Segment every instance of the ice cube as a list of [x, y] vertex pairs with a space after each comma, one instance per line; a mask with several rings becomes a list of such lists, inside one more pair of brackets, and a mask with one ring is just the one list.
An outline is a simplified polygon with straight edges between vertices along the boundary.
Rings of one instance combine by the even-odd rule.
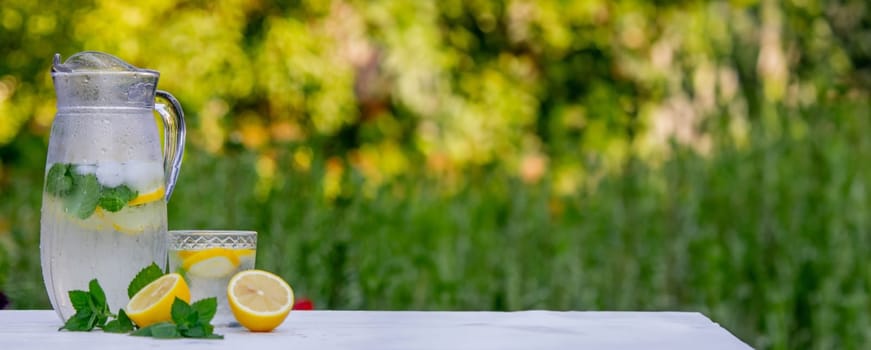
[[97, 166], [96, 165], [88, 164], [75, 165], [74, 170], [77, 174], [82, 175], [94, 174], [97, 170]]
[[97, 164], [96, 173], [97, 179], [100, 184], [106, 187], [116, 187], [120, 185], [124, 182], [124, 167], [121, 163], [115, 162], [100, 162]]
[[151, 191], [159, 187], [163, 182], [163, 165], [159, 162], [128, 162], [124, 169], [124, 182], [128, 184], [131, 188], [142, 193]]

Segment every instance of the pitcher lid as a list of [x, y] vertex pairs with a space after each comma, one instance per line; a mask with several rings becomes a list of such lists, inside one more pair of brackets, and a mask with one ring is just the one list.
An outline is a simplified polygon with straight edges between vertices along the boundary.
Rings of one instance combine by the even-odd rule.
[[61, 55], [56, 53], [53, 60], [52, 71], [53, 74], [59, 73], [63, 74], [113, 72], [119, 73], [124, 72], [144, 73], [159, 74], [155, 71], [136, 67], [112, 55], [106, 53], [94, 51], [83, 51], [70, 56], [65, 62], [61, 63]]
[[60, 54], [55, 54], [51, 71], [57, 97], [58, 111], [73, 108], [116, 107], [153, 109], [156, 89], [159, 78], [159, 72], [152, 70], [137, 68], [110, 54], [92, 51], [87, 51], [73, 54], [62, 64]]

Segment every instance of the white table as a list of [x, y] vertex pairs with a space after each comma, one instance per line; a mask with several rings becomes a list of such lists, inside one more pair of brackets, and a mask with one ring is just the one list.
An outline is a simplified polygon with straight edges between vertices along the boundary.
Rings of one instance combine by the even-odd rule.
[[562, 312], [540, 311], [506, 312], [330, 311], [293, 311], [283, 325], [271, 333], [250, 333], [240, 328], [218, 328], [217, 332], [226, 335], [224, 340], [175, 339], [162, 340], [99, 332], [57, 332], [61, 322], [54, 311], [42, 310], [0, 311], [0, 349], [80, 349], [85, 350], [108, 349], [238, 349], [245, 350], [290, 349], [294, 350], [313, 349], [556, 349], [751, 349], [746, 344], [701, 314], [680, 312]]

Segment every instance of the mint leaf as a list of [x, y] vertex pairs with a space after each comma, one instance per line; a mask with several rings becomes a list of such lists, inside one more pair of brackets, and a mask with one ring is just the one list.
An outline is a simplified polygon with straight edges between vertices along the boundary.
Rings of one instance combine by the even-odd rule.
[[120, 210], [131, 200], [135, 198], [138, 194], [137, 192], [124, 185], [112, 188], [103, 188], [99, 202], [100, 207], [110, 212], [116, 212]]
[[76, 311], [77, 312], [84, 310], [90, 310], [91, 306], [91, 297], [89, 292], [78, 290], [73, 290], [68, 292], [71, 303]]
[[[163, 322], [159, 323], [156, 323], [142, 329], [131, 334], [135, 336], [148, 336], [156, 338], [164, 339], [179, 338], [180, 335], [175, 325], [169, 322]], [[136, 334], [140, 332], [144, 334]]]
[[185, 337], [196, 338], [202, 338], [209, 334], [213, 331], [212, 325], [206, 324], [197, 323], [193, 325], [184, 329], [179, 327], [180, 334]]
[[73, 172], [72, 179], [73, 187], [69, 196], [64, 199], [65, 209], [67, 212], [81, 219], [86, 219], [93, 214], [99, 202], [101, 194], [101, 188], [95, 174], [80, 175]]
[[127, 333], [133, 331], [134, 327], [133, 323], [129, 318], [126, 313], [123, 309], [119, 309], [118, 315], [117, 319], [111, 321], [106, 324], [103, 328], [104, 332], [117, 333]]
[[198, 314], [198, 322], [205, 324], [209, 324], [213, 318], [216, 312], [217, 306], [217, 299], [214, 297], [210, 297], [194, 302], [191, 306]]
[[164, 324], [159, 324], [154, 327], [152, 331], [152, 337], [160, 339], [166, 339], [179, 338], [180, 334], [175, 326], [170, 323]]
[[71, 331], [91, 331], [94, 327], [94, 315], [90, 309], [84, 309], [79, 311], [68, 319], [62, 327], [57, 330], [61, 330], [65, 329]]
[[181, 337], [175, 325], [169, 322], [159, 322], [161, 323], [156, 323], [144, 328], [142, 328], [130, 334], [133, 336], [141, 336], [159, 338], [164, 339], [177, 338]]
[[68, 173], [69, 169], [69, 165], [61, 163], [55, 163], [49, 170], [46, 176], [45, 184], [47, 193], [57, 196], [64, 196], [68, 194], [72, 187], [72, 180]]
[[130, 283], [128, 287], [128, 297], [131, 298], [140, 290], [155, 280], [164, 275], [163, 271], [156, 263], [152, 263], [152, 264], [140, 270], [134, 278]]
[[180, 335], [184, 337], [195, 338], [223, 339], [222, 335], [220, 338], [213, 336], [214, 327], [209, 322], [216, 312], [217, 304], [216, 297], [201, 300], [190, 305], [178, 298], [174, 300], [171, 311], [171, 315], [174, 322]]
[[89, 282], [89, 291], [74, 290], [68, 292], [71, 303], [76, 311], [76, 313], [66, 321], [64, 326], [60, 328], [72, 331], [89, 331], [96, 327], [103, 327], [107, 320], [111, 315], [106, 304], [105, 295], [97, 280], [94, 279]]
[[106, 297], [104, 292], [97, 280], [98, 279], [92, 279], [89, 283], [89, 291], [90, 295], [93, 299], [96, 306], [106, 306]]
[[132, 336], [152, 337], [152, 327], [156, 324], [152, 324], [152, 325], [147, 327], [141, 328], [129, 334]]
[[96, 279], [92, 279], [89, 283], [89, 292], [91, 300], [93, 313], [95, 316], [95, 326], [102, 327], [106, 322], [110, 314], [108, 306], [106, 302], [106, 295]]
[[[176, 297], [172, 304], [171, 311], [171, 316], [173, 321], [178, 325], [186, 325], [191, 322], [188, 319], [193, 312], [194, 314], [194, 309], [188, 304], [182, 300]], [[194, 319], [195, 322], [198, 319]]]

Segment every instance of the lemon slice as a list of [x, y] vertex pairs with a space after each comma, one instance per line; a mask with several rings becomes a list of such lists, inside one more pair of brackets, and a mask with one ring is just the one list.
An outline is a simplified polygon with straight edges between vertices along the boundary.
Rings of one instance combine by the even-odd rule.
[[182, 277], [176, 273], [171, 273], [161, 277], [147, 285], [134, 295], [126, 306], [126, 312], [129, 318], [140, 328], [145, 327], [158, 322], [171, 321], [171, 311], [172, 305], [176, 297], [186, 302], [190, 303], [190, 292], [188, 286]]
[[240, 263], [239, 259], [233, 250], [225, 248], [210, 248], [198, 252], [184, 259], [182, 263], [182, 268], [190, 274], [201, 277], [210, 278], [217, 278], [227, 276], [231, 274], [236, 270]]
[[239, 259], [240, 263], [243, 267], [252, 268], [254, 267], [254, 261], [256, 253], [256, 249], [238, 249], [234, 251]]
[[293, 290], [282, 278], [274, 274], [260, 270], [246, 270], [238, 273], [231, 278], [227, 290], [229, 305], [237, 321], [251, 331], [260, 332], [267, 332], [273, 330], [281, 324], [291, 310], [294, 302]]
[[107, 223], [108, 227], [112, 228], [116, 231], [131, 235], [135, 235], [141, 233], [147, 229], [157, 227], [161, 222], [157, 219], [162, 217], [160, 212], [161, 206], [155, 205], [127, 207], [117, 212], [110, 212], [103, 210], [96, 211], [95, 214]]
[[160, 186], [160, 187], [150, 192], [143, 194], [138, 195], [138, 196], [131, 200], [126, 204], [129, 206], [136, 206], [152, 202], [158, 200], [163, 199], [165, 195], [165, 190], [164, 186]]

